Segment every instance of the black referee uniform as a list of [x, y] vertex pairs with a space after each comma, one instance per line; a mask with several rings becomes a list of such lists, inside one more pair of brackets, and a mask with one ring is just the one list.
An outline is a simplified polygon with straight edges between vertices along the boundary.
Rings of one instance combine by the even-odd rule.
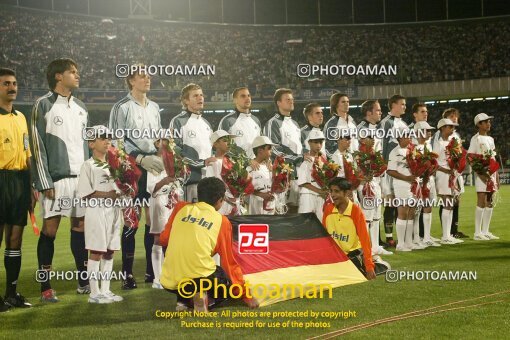
[[[0, 225], [4, 225], [8, 228], [15, 226], [25, 227], [27, 223], [27, 217], [31, 202], [31, 196], [30, 175], [28, 165], [28, 161], [31, 155], [30, 151], [28, 130], [25, 116], [13, 108], [10, 113], [0, 107]], [[23, 297], [16, 292], [17, 284], [21, 266], [21, 245], [15, 249], [10, 244], [10, 240], [6, 240], [6, 246], [4, 258], [6, 273], [6, 282], [5, 305], [17, 307], [30, 307]], [[2, 238], [0, 234], [0, 243]]]

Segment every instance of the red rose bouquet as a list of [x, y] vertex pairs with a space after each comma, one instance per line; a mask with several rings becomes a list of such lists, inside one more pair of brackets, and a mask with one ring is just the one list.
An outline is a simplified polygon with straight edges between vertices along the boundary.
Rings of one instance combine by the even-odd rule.
[[315, 158], [313, 164], [312, 173], [312, 177], [321, 188], [323, 190], [328, 190], [328, 185], [330, 181], [334, 178], [338, 176], [340, 166], [334, 162], [328, 161], [324, 156], [320, 155]]
[[413, 176], [418, 177], [416, 181], [411, 184], [411, 191], [416, 198], [429, 198], [430, 192], [427, 185], [431, 175], [436, 171], [438, 167], [437, 154], [428, 150], [425, 145], [423, 152], [416, 148], [416, 145], [410, 143], [407, 148], [406, 159], [408, 165], [411, 173]]
[[163, 140], [160, 145], [160, 149], [161, 155], [167, 176], [176, 179], [172, 184], [168, 197], [168, 202], [166, 206], [168, 209], [172, 209], [179, 200], [179, 196], [183, 197], [183, 191], [182, 187], [188, 180], [190, 176], [190, 168], [181, 155], [176, 152], [176, 145], [173, 139], [170, 139], [168, 145], [164, 145]]
[[[102, 162], [96, 160], [95, 164], [109, 170], [110, 174], [108, 178], [113, 180], [119, 190], [121, 191], [122, 195], [131, 198], [135, 198], [138, 192], [138, 181], [141, 176], [141, 172], [136, 163], [134, 158], [126, 153], [119, 142], [119, 148], [112, 147], [108, 148], [106, 158], [106, 163]], [[125, 222], [133, 228], [137, 228], [139, 220], [139, 211], [137, 206], [131, 206], [124, 209], [123, 212]]]
[[362, 174], [359, 172], [352, 162], [348, 161], [346, 157], [343, 157], [343, 162], [344, 176], [351, 184], [351, 190], [356, 190], [359, 185], [360, 185], [361, 181], [363, 178]]
[[447, 164], [451, 170], [452, 168], [453, 172], [449, 178], [449, 188], [451, 188], [458, 192], [461, 188], [458, 186], [457, 179], [461, 174], [465, 168], [467, 160], [466, 158], [467, 152], [462, 146], [460, 142], [457, 138], [452, 138], [446, 147]]
[[[311, 176], [315, 181], [321, 188], [323, 190], [328, 190], [329, 183], [333, 178], [337, 177], [340, 167], [339, 165], [333, 162], [329, 161], [323, 156], [320, 154], [316, 158], [315, 156]], [[329, 194], [325, 203], [331, 203], [333, 202]]]
[[358, 169], [363, 177], [365, 181], [362, 190], [362, 195], [365, 197], [371, 198], [375, 197], [375, 193], [374, 189], [371, 184], [373, 177], [377, 177], [382, 175], [387, 169], [387, 165], [380, 151], [376, 151], [371, 147], [366, 146], [365, 144], [361, 144], [358, 151], [354, 152], [354, 156]]
[[243, 154], [237, 154], [237, 160], [233, 160], [229, 155], [224, 155], [221, 173], [222, 179], [230, 192], [236, 200], [236, 207], [231, 214], [242, 213], [242, 200], [245, 195], [249, 195], [255, 192], [251, 177], [246, 169], [249, 164], [249, 159]]
[[495, 159], [494, 151], [490, 150], [481, 154], [477, 154], [471, 153], [467, 154], [467, 158], [473, 170], [479, 175], [488, 177], [486, 189], [489, 192], [493, 192], [497, 190], [496, 184], [491, 176], [500, 168], [499, 163]]
[[[286, 192], [288, 191], [293, 170], [292, 166], [286, 163], [283, 156], [277, 156], [274, 161], [272, 168], [272, 178], [271, 193], [274, 197], [275, 208], [274, 209], [277, 214], [285, 214], [288, 210], [286, 203]], [[263, 209], [269, 211], [274, 210], [268, 208], [269, 201], [264, 201]]]

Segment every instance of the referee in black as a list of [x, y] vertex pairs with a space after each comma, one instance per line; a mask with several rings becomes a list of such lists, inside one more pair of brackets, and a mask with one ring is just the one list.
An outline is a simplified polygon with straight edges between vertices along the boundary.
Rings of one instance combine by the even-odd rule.
[[5, 230], [5, 250], [4, 261], [6, 273], [6, 291], [4, 299], [0, 298], [0, 312], [5, 312], [11, 307], [17, 307], [26, 308], [31, 306], [21, 294], [17, 293], [17, 283], [21, 267], [21, 250], [23, 230], [27, 223], [27, 217], [31, 203], [32, 192], [31, 192], [29, 167], [30, 155], [28, 131], [25, 115], [14, 109], [13, 103], [17, 95], [17, 84], [14, 70], [0, 68], [0, 247]]

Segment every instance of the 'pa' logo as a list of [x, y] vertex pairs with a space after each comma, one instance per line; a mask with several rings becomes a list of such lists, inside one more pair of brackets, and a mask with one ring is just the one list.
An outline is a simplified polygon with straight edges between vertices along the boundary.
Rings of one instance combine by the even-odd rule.
[[238, 230], [238, 236], [239, 254], [267, 254], [269, 251], [269, 225], [265, 224], [240, 224]]

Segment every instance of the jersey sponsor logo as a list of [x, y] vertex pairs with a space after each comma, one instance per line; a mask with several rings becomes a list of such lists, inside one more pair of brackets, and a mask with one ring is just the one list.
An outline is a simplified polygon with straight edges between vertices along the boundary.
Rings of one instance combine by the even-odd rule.
[[349, 240], [349, 236], [351, 235], [345, 235], [342, 233], [339, 234], [334, 231], [333, 232], [331, 235], [333, 238], [343, 242], [348, 242]]
[[236, 136], [241, 137], [244, 135], [243, 131], [241, 130], [237, 130], [235, 133]]
[[59, 116], [55, 116], [53, 120], [53, 122], [54, 124], [59, 126], [63, 124], [63, 118]]
[[269, 251], [269, 225], [265, 224], [240, 224], [238, 230], [238, 245], [240, 254], [267, 254]]
[[11, 140], [7, 137], [4, 141], [5, 145], [7, 143], [11, 143]]
[[208, 229], [209, 231], [213, 225], [213, 222], [209, 222], [204, 219], [203, 217], [199, 219], [190, 214], [180, 220], [183, 222], [195, 223], [198, 224], [198, 225]]
[[193, 138], [197, 137], [196, 136], [196, 132], [194, 131], [188, 131], [188, 137]]
[[80, 116], [83, 116], [84, 114], [81, 110], [79, 113]]

